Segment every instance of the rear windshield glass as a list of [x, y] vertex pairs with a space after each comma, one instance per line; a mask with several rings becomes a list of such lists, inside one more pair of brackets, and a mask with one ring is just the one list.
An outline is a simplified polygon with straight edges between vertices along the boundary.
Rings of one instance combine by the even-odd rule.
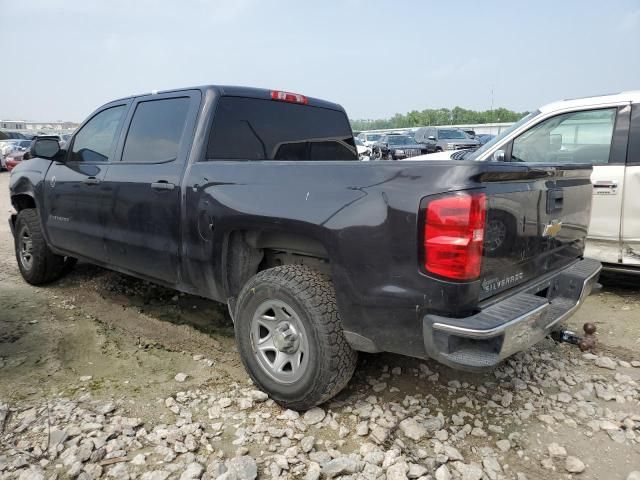
[[346, 116], [343, 112], [328, 109], [268, 100], [238, 97], [222, 97], [219, 101], [210, 134], [206, 158], [210, 160], [358, 160], [357, 152], [349, 123]]

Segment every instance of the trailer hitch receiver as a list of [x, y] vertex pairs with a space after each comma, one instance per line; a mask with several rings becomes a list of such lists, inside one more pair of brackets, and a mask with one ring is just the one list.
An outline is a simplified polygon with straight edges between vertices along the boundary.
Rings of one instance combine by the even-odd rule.
[[578, 346], [581, 351], [594, 351], [596, 344], [596, 339], [595, 335], [596, 331], [596, 326], [592, 323], [587, 322], [583, 326], [583, 328], [585, 335], [582, 337], [574, 332], [569, 330], [563, 329], [552, 332], [551, 338], [559, 343], [567, 343]]

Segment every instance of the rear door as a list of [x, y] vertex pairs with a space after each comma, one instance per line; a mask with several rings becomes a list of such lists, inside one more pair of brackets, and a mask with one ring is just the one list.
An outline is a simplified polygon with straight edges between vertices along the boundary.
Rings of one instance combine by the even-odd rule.
[[[622, 252], [621, 233], [623, 200], [627, 186], [625, 184], [625, 162], [629, 129], [630, 104], [619, 108], [611, 152], [609, 158], [601, 158], [599, 163], [594, 163], [591, 179], [593, 184], [592, 212], [585, 255], [605, 263], [617, 263], [621, 260]], [[576, 132], [584, 137], [590, 131], [583, 128]], [[595, 131], [596, 126], [591, 126], [591, 131]]]
[[611, 106], [606, 108], [596, 108], [568, 111], [544, 118], [516, 137], [504, 147], [506, 160], [527, 165], [528, 171], [519, 178], [514, 177], [512, 182], [504, 183], [504, 179], [495, 179], [500, 185], [497, 192], [489, 197], [483, 269], [482, 297], [487, 297], [531, 278], [535, 278], [565, 266], [583, 255], [590, 214], [590, 206], [593, 188], [590, 181], [593, 164], [606, 165], [613, 154], [616, 159], [620, 152], [612, 147], [616, 120], [625, 107]]
[[106, 250], [109, 264], [124, 270], [158, 281], [170, 284], [176, 283], [179, 277], [179, 254], [181, 227], [181, 179], [188, 159], [200, 98], [200, 91], [184, 91], [171, 94], [154, 95], [137, 98], [133, 103], [126, 124], [126, 131], [118, 148], [118, 160], [111, 165], [104, 182], [110, 192], [105, 233]]
[[627, 154], [627, 161], [625, 174], [622, 216], [621, 252], [623, 265], [640, 266], [640, 150], [640, 104], [632, 104]]

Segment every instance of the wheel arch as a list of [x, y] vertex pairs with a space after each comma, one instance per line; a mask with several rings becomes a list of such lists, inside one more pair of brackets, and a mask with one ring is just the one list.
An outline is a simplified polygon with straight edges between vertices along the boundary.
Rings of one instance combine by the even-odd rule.
[[20, 193], [12, 194], [11, 198], [11, 202], [14, 208], [18, 213], [22, 210], [26, 208], [33, 208], [37, 209], [37, 206], [35, 198], [31, 192], [22, 192]]
[[37, 204], [34, 195], [29, 191], [17, 193], [12, 193], [10, 199], [11, 203], [16, 212], [10, 215], [10, 225], [13, 233], [15, 226], [17, 218], [17, 214], [21, 211], [25, 209], [32, 208], [37, 210]]
[[291, 264], [298, 264], [307, 265], [331, 276], [328, 250], [324, 244], [316, 238], [305, 234], [274, 230], [237, 229], [232, 231], [227, 234], [223, 251], [222, 266], [223, 287], [227, 297], [236, 297], [246, 282], [254, 275], [263, 270], [277, 266]]

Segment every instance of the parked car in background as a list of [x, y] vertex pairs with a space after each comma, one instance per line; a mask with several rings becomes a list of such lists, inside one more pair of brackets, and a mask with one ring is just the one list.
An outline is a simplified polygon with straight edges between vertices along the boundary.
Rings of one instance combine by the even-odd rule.
[[383, 134], [379, 133], [370, 133], [362, 132], [358, 135], [357, 139], [358, 138], [362, 141], [365, 146], [370, 147], [374, 144], [379, 141]]
[[15, 151], [6, 157], [4, 161], [5, 167], [8, 171], [12, 171], [17, 165], [21, 163], [25, 155], [26, 151]]
[[17, 165], [23, 161], [28, 160], [32, 158], [32, 149], [35, 142], [38, 138], [44, 138], [56, 140], [59, 144], [61, 148], [65, 145], [64, 144], [58, 135], [41, 135], [39, 136], [34, 136], [32, 140], [28, 140], [26, 148], [20, 149], [22, 150], [17, 150], [7, 156], [5, 160], [6, 168], [10, 171], [14, 169]]
[[372, 152], [371, 147], [366, 146], [358, 137], [355, 137], [354, 139], [359, 159], [362, 160], [368, 161], [370, 159]]
[[[63, 276], [78, 258], [155, 283], [226, 303], [233, 321], [239, 355], [253, 381], [279, 405], [303, 411], [332, 398], [347, 384], [357, 365], [357, 351], [388, 352], [433, 359], [453, 367], [477, 370], [490, 368], [539, 342], [575, 312], [598, 280], [600, 262], [582, 258], [591, 202], [590, 165], [477, 162], [358, 162], [348, 117], [339, 105], [297, 94], [242, 87], [210, 86], [149, 94], [115, 100], [93, 112], [62, 151], [55, 139], [39, 138], [33, 148], [37, 156], [13, 170], [9, 188], [14, 209], [9, 222], [14, 236], [17, 266], [26, 282], [42, 285]], [[492, 238], [489, 229], [493, 218], [513, 218], [504, 236]]]
[[4, 140], [0, 141], [0, 169], [6, 169], [6, 157], [15, 152], [22, 152], [26, 150], [29, 146], [31, 142], [30, 140], [18, 139], [12, 139], [10, 140]]
[[62, 134], [58, 137], [60, 137], [61, 144], [61, 148], [64, 148], [70, 139], [72, 135], [70, 134]]
[[27, 137], [25, 134], [18, 132], [2, 130], [1, 132], [0, 130], [0, 140], [13, 139], [26, 139]]
[[12, 152], [16, 150], [26, 149], [30, 145], [31, 141], [26, 139], [12, 139], [0, 141], [0, 155], [7, 155]]
[[414, 139], [410, 136], [402, 134], [386, 134], [381, 137], [379, 141], [372, 146], [372, 154], [374, 159], [396, 160], [400, 160], [425, 154], [429, 152], [428, 146], [422, 144], [416, 143]]
[[484, 145], [485, 144], [489, 141], [493, 139], [495, 136], [496, 135], [488, 134], [480, 134], [475, 137], [478, 141], [480, 145]]
[[[436, 161], [446, 159], [504, 162], [541, 165], [558, 164], [578, 168], [586, 163], [594, 166], [591, 176], [593, 201], [586, 245], [585, 255], [601, 261], [606, 269], [640, 274], [640, 172], [640, 90], [616, 94], [559, 101], [544, 106], [515, 123], [475, 151], [441, 152], [411, 159]], [[557, 211], [564, 211], [567, 202], [563, 190], [553, 188], [548, 195], [554, 195]], [[559, 226], [564, 231], [575, 226], [568, 224]]]
[[409, 137], [413, 140], [415, 141], [414, 137], [415, 133], [415, 131], [407, 131], [403, 133], [404, 135]]
[[428, 146], [430, 151], [449, 151], [463, 149], [469, 149], [476, 148], [480, 145], [478, 141], [470, 138], [463, 130], [456, 128], [432, 127], [422, 127], [417, 130], [414, 137], [417, 142]]
[[463, 129], [463, 131], [467, 134], [469, 138], [474, 139], [477, 137], [475, 131], [471, 129]]

